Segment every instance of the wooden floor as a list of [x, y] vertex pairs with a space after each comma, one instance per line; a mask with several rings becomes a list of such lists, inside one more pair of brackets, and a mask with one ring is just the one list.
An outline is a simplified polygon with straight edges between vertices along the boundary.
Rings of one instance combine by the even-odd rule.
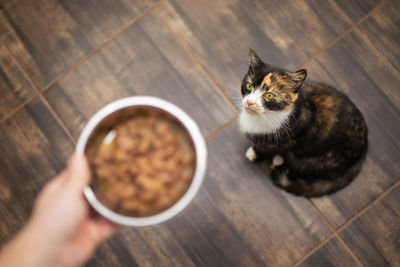
[[[207, 141], [209, 153], [208, 170], [203, 187], [191, 205], [176, 218], [158, 226], [141, 229], [124, 228], [99, 248], [87, 266], [381, 266], [400, 266], [400, 7], [400, 0], [267, 1], [211, 0], [168, 0], [162, 1], [128, 0], [1, 0], [0, 8], [0, 246], [9, 240], [28, 218], [35, 197], [44, 184], [63, 168], [68, 157], [73, 151], [78, 136], [88, 119], [106, 103], [129, 95], [152, 95], [164, 98], [180, 106], [198, 122]], [[309, 200], [290, 195], [273, 186], [262, 166], [248, 162], [244, 156], [248, 144], [238, 130], [236, 104], [240, 96], [240, 82], [249, 64], [248, 47], [254, 48], [262, 58], [272, 64], [290, 69], [307, 68], [310, 79], [328, 82], [346, 92], [363, 113], [369, 128], [369, 154], [359, 177], [348, 187], [332, 196]]]

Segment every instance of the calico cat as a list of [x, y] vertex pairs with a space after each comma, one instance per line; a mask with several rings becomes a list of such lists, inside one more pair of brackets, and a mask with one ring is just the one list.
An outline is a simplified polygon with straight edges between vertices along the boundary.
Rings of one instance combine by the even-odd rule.
[[291, 193], [307, 197], [317, 197], [335, 192], [349, 184], [359, 172], [367, 151], [367, 127], [361, 113], [351, 101], [341, 92], [326, 84], [314, 82], [304, 82], [307, 74], [305, 69], [292, 72], [271, 66], [263, 62], [254, 51], [250, 49], [251, 62], [248, 71], [243, 80], [241, 87], [242, 98], [239, 126], [252, 145], [246, 152], [246, 156], [250, 161], [266, 159], [269, 163], [269, 173], [274, 184]]

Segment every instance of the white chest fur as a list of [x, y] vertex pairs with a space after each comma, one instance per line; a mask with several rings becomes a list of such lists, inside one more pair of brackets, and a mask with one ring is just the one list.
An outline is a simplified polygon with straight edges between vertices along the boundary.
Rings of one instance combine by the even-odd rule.
[[239, 126], [242, 132], [246, 133], [255, 134], [269, 133], [273, 133], [279, 130], [288, 120], [293, 110], [285, 111], [272, 111], [268, 110], [264, 113], [256, 115], [250, 114], [243, 110], [242, 111], [239, 118]]

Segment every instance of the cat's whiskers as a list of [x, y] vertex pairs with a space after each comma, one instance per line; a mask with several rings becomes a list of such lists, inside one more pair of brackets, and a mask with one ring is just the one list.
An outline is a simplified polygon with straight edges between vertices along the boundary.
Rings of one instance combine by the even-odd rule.
[[290, 144], [293, 145], [292, 138], [291, 140], [290, 132], [293, 136], [293, 133], [287, 121], [286, 121], [282, 124], [282, 128], [283, 128], [285, 132], [288, 137]]
[[[276, 131], [269, 134], [263, 135], [266, 136], [267, 142], [269, 144], [274, 144], [274, 146], [278, 146], [279, 142], [279, 138], [280, 136], [278, 131]], [[273, 127], [272, 123], [271, 123], [269, 114], [265, 111], [263, 111], [263, 113], [267, 118], [267, 120], [263, 120], [264, 125], [268, 128], [269, 128]], [[270, 138], [271, 140], [273, 142], [270, 142]]]
[[227, 94], [228, 98], [230, 99], [232, 103], [238, 110], [242, 110], [243, 106], [243, 102], [242, 101], [243, 97], [236, 94]]
[[[289, 123], [290, 119], [289, 118], [286, 122], [287, 128], [289, 131], [292, 137], [294, 138], [294, 134], [291, 127], [290, 127]], [[293, 121], [294, 126], [295, 125], [297, 121], [297, 119], [294, 114], [295, 113], [290, 113], [290, 117]], [[290, 136], [289, 138], [291, 143], [293, 146], [293, 143], [291, 139], [290, 140]]]
[[[290, 144], [293, 145], [292, 138], [291, 140], [291, 135], [294, 136], [294, 135], [291, 128], [289, 124], [289, 119], [288, 119], [284, 121], [283, 120], [282, 127], [282, 128], [288, 137]], [[293, 116], [293, 114], [289, 114], [292, 116]]]
[[[291, 137], [294, 136], [293, 132], [289, 124], [290, 118], [291, 116], [295, 121], [296, 119], [293, 113], [290, 113], [288, 118], [287, 118], [281, 123], [281, 127], [283, 130], [284, 134], [286, 134], [288, 138], [291, 145], [293, 145], [293, 142]], [[268, 143], [270, 143], [269, 140], [271, 136], [273, 142], [277, 147], [279, 144], [279, 142], [282, 137], [281, 134], [283, 134], [279, 129], [277, 130], [271, 134], [267, 134]], [[271, 128], [271, 124], [269, 118], [270, 118], [269, 114], [265, 111], [263, 111], [263, 113], [267, 118], [268, 119], [262, 121], [267, 128]]]

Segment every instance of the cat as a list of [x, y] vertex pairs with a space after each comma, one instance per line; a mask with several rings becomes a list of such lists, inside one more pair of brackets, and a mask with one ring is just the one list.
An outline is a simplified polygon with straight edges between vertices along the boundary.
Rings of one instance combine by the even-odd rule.
[[308, 72], [304, 69], [292, 72], [264, 63], [254, 51], [250, 48], [250, 56], [251, 60], [248, 71], [244, 77], [241, 87], [242, 96], [239, 120], [239, 127], [251, 144], [245, 155], [251, 161], [267, 160], [269, 174], [274, 184], [287, 191], [296, 195], [307, 197], [318, 197], [335, 192], [349, 184], [359, 173], [367, 152], [367, 126], [361, 113], [348, 97], [338, 90], [324, 83], [305, 81]]

